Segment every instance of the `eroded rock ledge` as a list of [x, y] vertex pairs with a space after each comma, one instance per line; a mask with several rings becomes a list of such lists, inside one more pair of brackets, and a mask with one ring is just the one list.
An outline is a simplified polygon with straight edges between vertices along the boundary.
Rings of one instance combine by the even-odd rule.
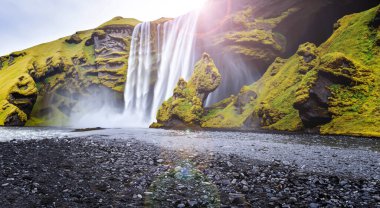
[[151, 127], [156, 128], [162, 127], [169, 128], [181, 128], [190, 126], [194, 127], [199, 126], [202, 117], [204, 113], [204, 103], [210, 93], [217, 89], [221, 82], [222, 78], [212, 59], [208, 54], [204, 53], [201, 60], [196, 65], [192, 77], [188, 83], [184, 79], [180, 79], [174, 91], [173, 97], [163, 103], [157, 114], [157, 123], [152, 124]]

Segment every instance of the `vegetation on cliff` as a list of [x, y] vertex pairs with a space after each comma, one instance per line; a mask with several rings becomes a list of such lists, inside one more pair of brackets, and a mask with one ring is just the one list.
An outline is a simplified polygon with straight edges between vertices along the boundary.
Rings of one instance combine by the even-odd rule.
[[[122, 101], [122, 96], [126, 79], [126, 72], [128, 61], [131, 35], [135, 26], [139, 21], [132, 19], [125, 19], [120, 17], [116, 17], [110, 21], [92, 30], [78, 32], [71, 36], [62, 38], [52, 42], [43, 44], [21, 51], [0, 58], [0, 100], [5, 103], [9, 102], [8, 107], [0, 110], [0, 125], [7, 125], [6, 119], [16, 112], [18, 112], [21, 121], [18, 125], [23, 125], [26, 121], [26, 117], [30, 118], [26, 125], [65, 125], [76, 104], [81, 97], [92, 96], [90, 90], [94, 88], [102, 88], [119, 95]], [[29, 107], [28, 111], [23, 110], [21, 106], [15, 105], [10, 97], [11, 91], [14, 87], [26, 88], [18, 93], [18, 97], [22, 96], [25, 102], [25, 97], [30, 98], [30, 90], [36, 95], [38, 90], [38, 98], [29, 99]], [[27, 85], [20, 84], [18, 80], [23, 76], [25, 80], [29, 80], [31, 84]], [[35, 85], [34, 89], [31, 85]], [[24, 112], [26, 116], [21, 113]]]
[[249, 6], [243, 10], [237, 12], [230, 17], [228, 21], [238, 29], [219, 35], [220, 36], [214, 39], [215, 45], [226, 45], [225, 50], [257, 61], [269, 62], [271, 61], [285, 51], [286, 43], [286, 37], [279, 33], [272, 31], [277, 26], [290, 15], [299, 10], [296, 8], [291, 8], [285, 11], [278, 16], [271, 18], [255, 17], [254, 10], [251, 6]]
[[179, 128], [185, 126], [195, 126], [199, 125], [204, 112], [203, 106], [208, 94], [214, 91], [220, 84], [222, 78], [211, 57], [207, 54], [203, 54], [202, 58], [196, 65], [192, 76], [189, 83], [182, 79], [180, 79], [171, 98], [163, 103], [157, 114], [157, 123], [153, 123], [151, 127], [170, 127]]
[[[302, 44], [295, 55], [286, 60], [278, 58], [269, 68], [262, 78], [250, 86], [244, 87], [239, 94], [214, 105], [203, 119], [202, 126], [208, 128], [261, 128], [275, 130], [297, 131], [303, 129], [319, 129], [322, 134], [338, 134], [372, 136], [380, 136], [380, 123], [378, 117], [380, 74], [376, 71], [380, 68], [379, 19], [379, 6], [368, 11], [343, 17], [336, 25], [334, 34], [325, 43], [318, 47], [310, 43]], [[249, 102], [239, 102], [243, 98]]]

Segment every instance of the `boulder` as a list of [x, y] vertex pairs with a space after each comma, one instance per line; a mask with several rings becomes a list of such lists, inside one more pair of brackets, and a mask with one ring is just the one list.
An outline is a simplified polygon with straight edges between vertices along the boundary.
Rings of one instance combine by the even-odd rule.
[[82, 42], [82, 40], [78, 34], [76, 34], [72, 35], [69, 39], [67, 39], [64, 41], [67, 42], [69, 44], [78, 44]]

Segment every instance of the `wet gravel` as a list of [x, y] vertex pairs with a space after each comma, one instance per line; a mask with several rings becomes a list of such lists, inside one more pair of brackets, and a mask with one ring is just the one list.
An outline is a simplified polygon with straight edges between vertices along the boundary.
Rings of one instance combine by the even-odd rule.
[[0, 143], [0, 207], [190, 207], [351, 207], [380, 207], [380, 181], [374, 177], [362, 177], [358, 174], [354, 175], [337, 172], [322, 173], [318, 171], [305, 170], [296, 163], [291, 163], [281, 160], [263, 161], [232, 153], [184, 148], [166, 148], [134, 139], [103, 139], [92, 136], [85, 138], [32, 140], [28, 141], [15, 141]]

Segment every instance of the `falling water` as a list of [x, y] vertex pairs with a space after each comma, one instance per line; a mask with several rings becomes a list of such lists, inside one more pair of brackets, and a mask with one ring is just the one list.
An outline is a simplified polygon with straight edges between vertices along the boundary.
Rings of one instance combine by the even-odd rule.
[[151, 22], [140, 23], [133, 32], [125, 94], [125, 105], [124, 116], [128, 121], [127, 125], [132, 126], [140, 126], [145, 127], [155, 120], [156, 114], [161, 104], [172, 95], [174, 89], [177, 83], [180, 78], [189, 79], [192, 72], [195, 60], [194, 54], [195, 49], [196, 31], [198, 16], [197, 11], [173, 20], [158, 24]]

